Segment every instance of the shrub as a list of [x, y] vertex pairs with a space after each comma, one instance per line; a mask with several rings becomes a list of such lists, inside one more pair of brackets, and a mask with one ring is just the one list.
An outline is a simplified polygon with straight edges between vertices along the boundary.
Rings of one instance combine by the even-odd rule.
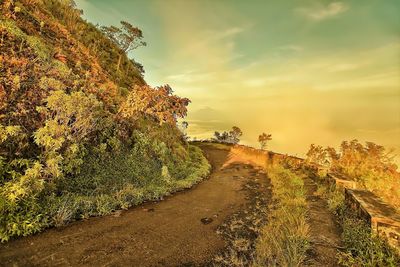
[[47, 224], [46, 217], [42, 214], [40, 205], [38, 203], [38, 198], [44, 187], [44, 181], [41, 176], [42, 166], [37, 162], [27, 169], [23, 175], [18, 174], [11, 180], [4, 183], [0, 188], [0, 237], [1, 241], [7, 241], [12, 236], [25, 236], [34, 233], [38, 231]]
[[343, 230], [342, 237], [343, 242], [346, 249], [345, 252], [339, 254], [339, 263], [345, 266], [390, 266], [394, 267], [400, 265], [400, 256], [388, 245], [386, 241], [371, 233], [370, 226], [364, 221], [356, 217], [350, 212], [346, 212], [344, 217], [342, 219], [342, 226]]

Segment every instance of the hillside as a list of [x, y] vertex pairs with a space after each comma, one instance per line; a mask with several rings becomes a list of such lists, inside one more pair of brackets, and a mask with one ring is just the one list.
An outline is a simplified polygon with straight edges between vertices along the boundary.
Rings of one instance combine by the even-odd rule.
[[[76, 9], [72, 1], [44, 0], [26, 0], [18, 1], [6, 0], [1, 2], [0, 29], [0, 143], [0, 240], [5, 241], [12, 237], [29, 235], [51, 226], [61, 226], [71, 221], [92, 216], [108, 214], [117, 209], [125, 209], [149, 199], [158, 199], [171, 192], [189, 187], [207, 175], [209, 166], [200, 149], [188, 144], [184, 135], [177, 127], [177, 118], [185, 116], [189, 99], [177, 97], [168, 85], [152, 88], [144, 82], [142, 66], [126, 56], [126, 50], [100, 28], [87, 22], [80, 17], [81, 11]], [[132, 41], [139, 41], [142, 37], [141, 31], [132, 25], [127, 25], [137, 34]]]

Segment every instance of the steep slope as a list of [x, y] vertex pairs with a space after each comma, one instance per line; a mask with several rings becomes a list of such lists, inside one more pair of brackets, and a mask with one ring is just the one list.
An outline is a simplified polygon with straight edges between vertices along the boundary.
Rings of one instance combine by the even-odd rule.
[[28, 235], [50, 226], [65, 224], [73, 220], [95, 215], [107, 214], [116, 209], [129, 207], [148, 199], [157, 199], [170, 192], [190, 186], [198, 181], [208, 173], [209, 165], [199, 149], [188, 144], [176, 125], [176, 117], [184, 117], [189, 100], [173, 95], [169, 85], [153, 88], [149, 87], [143, 79], [141, 65], [128, 58], [122, 49], [93, 25], [83, 20], [72, 1], [43, 0], [0, 1], [0, 222], [0, 239], [4, 241], [13, 236]]

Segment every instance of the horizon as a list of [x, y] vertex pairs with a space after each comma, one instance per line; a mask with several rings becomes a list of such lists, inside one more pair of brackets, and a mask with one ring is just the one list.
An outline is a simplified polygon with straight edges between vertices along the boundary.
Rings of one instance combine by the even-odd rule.
[[142, 29], [147, 46], [136, 49], [129, 55], [144, 66], [146, 81], [152, 86], [169, 84], [177, 94], [192, 99], [186, 120], [189, 124], [188, 135], [199, 138], [210, 138], [214, 132], [228, 130], [235, 125], [243, 130], [242, 144], [258, 147], [257, 136], [263, 132], [273, 134], [268, 148], [276, 152], [303, 157], [311, 144], [339, 147], [341, 141], [356, 139], [362, 142], [369, 141], [400, 151], [400, 76], [399, 71], [400, 61], [399, 28], [397, 15], [400, 11], [396, 1], [385, 1], [385, 5], [374, 1], [365, 1], [361, 4], [355, 1], [305, 1], [301, 3], [267, 3], [255, 0], [251, 5], [236, 1], [145, 1], [104, 1], [78, 0], [76, 5], [84, 11], [83, 17], [94, 24], [118, 26], [120, 20], [125, 20]]

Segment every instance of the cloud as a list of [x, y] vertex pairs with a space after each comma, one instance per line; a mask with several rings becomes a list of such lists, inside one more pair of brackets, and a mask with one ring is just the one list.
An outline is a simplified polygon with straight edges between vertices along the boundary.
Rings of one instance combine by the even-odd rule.
[[283, 45], [285, 46], [281, 46], [277, 49], [285, 51], [290, 51], [299, 52], [304, 50], [305, 49], [301, 46], [295, 45]]
[[298, 12], [307, 18], [314, 21], [319, 21], [333, 17], [345, 12], [349, 9], [348, 5], [342, 2], [331, 2], [333, 3], [330, 3], [326, 6], [317, 6], [313, 7], [301, 8], [297, 9], [297, 13]]
[[227, 37], [234, 36], [245, 31], [245, 28], [243, 27], [233, 27], [226, 29], [220, 33], [219, 38], [223, 38]]
[[200, 82], [201, 81], [212, 79], [215, 74], [216, 73], [210, 72], [198, 72], [191, 70], [193, 71], [187, 71], [182, 73], [176, 74], [174, 74], [166, 76], [166, 80], [169, 82], [186, 83]]

